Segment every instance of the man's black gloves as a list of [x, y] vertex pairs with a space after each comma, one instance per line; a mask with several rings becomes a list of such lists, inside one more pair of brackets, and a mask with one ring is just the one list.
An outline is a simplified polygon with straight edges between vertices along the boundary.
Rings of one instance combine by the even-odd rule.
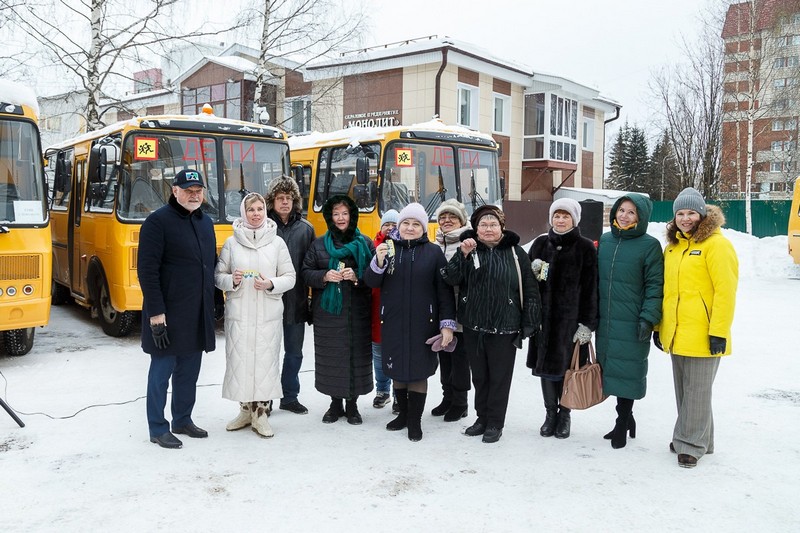
[[639, 342], [644, 342], [649, 341], [652, 329], [652, 326], [646, 321], [640, 320], [638, 324], [638, 330], [637, 332]]
[[661, 343], [659, 334], [657, 331], [653, 331], [653, 342], [656, 347], [663, 352], [665, 350], [664, 349]]
[[714, 336], [709, 336], [710, 350], [711, 355], [715, 355], [724, 354], [726, 347], [727, 343], [725, 338]]
[[165, 323], [161, 323], [157, 324], [151, 324], [151, 331], [152, 335], [155, 345], [158, 349], [163, 350], [167, 348], [170, 343]]

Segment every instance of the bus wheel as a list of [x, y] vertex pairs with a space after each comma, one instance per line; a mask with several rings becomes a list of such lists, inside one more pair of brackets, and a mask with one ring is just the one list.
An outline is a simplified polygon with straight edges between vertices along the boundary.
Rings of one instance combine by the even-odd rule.
[[99, 285], [97, 292], [98, 296], [97, 305], [102, 328], [107, 335], [114, 337], [123, 337], [128, 335], [133, 328], [134, 320], [134, 312], [129, 311], [121, 312], [115, 310], [111, 304], [110, 295], [104, 275], [98, 279]]
[[71, 301], [70, 289], [52, 280], [51, 297], [51, 305], [60, 305], [68, 303]]
[[6, 350], [9, 355], [16, 356], [21, 356], [29, 353], [33, 346], [34, 340], [35, 328], [29, 328], [10, 330], [3, 332]]

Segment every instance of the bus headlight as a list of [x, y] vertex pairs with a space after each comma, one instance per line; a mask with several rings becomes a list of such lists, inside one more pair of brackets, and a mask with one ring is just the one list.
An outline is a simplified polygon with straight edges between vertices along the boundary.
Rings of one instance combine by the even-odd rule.
[[0, 288], [0, 296], [4, 295], [3, 294], [3, 290], [4, 289]]
[[11, 297], [15, 296], [17, 292], [16, 288], [13, 286], [9, 286], [6, 290], [7, 295]]
[[29, 284], [23, 287], [23, 294], [28, 296], [32, 294], [34, 290], [33, 286]]

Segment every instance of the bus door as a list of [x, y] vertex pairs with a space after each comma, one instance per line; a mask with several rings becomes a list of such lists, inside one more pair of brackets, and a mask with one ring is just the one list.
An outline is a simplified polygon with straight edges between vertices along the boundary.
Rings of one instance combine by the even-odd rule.
[[85, 285], [86, 276], [87, 258], [84, 253], [81, 235], [81, 220], [83, 209], [83, 200], [85, 181], [86, 156], [77, 156], [74, 163], [73, 190], [74, 192], [69, 210], [68, 237], [68, 253], [70, 264], [70, 284], [73, 292], [85, 297], [87, 293]]

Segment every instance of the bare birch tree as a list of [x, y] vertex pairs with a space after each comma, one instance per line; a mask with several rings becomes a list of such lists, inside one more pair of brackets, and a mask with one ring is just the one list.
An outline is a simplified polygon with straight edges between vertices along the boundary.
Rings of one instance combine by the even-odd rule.
[[651, 91], [659, 102], [666, 132], [673, 147], [681, 181], [680, 188], [691, 186], [695, 187], [708, 197], [715, 197], [719, 189], [723, 88], [723, 54], [719, 30], [707, 32], [692, 42], [684, 38], [682, 45], [686, 59], [685, 63], [662, 69], [651, 81]]
[[[99, 105], [100, 99], [110, 97], [108, 87], [115, 80], [130, 80], [125, 67], [143, 64], [143, 56], [157, 56], [166, 45], [177, 40], [188, 40], [221, 33], [231, 28], [215, 30], [201, 29], [185, 31], [176, 35], [171, 19], [174, 7], [180, 4], [180, 0], [140, 0], [134, 3], [118, 0], [30, 0], [23, 2], [16, 0], [0, 0], [0, 9], [8, 18], [10, 27], [23, 33], [52, 64], [59, 66], [88, 93], [84, 112], [88, 129], [93, 130], [104, 126]], [[56, 74], [50, 68], [47, 75]]]
[[[361, 34], [358, 30], [367, 22], [361, 3], [330, 0], [254, 0], [249, 9], [243, 13], [243, 18], [251, 21], [251, 25], [260, 24], [259, 56], [255, 73], [256, 79], [253, 107], [254, 120], [258, 120], [260, 111], [267, 105], [265, 87], [270, 79], [279, 78], [286, 73], [274, 67], [275, 60], [291, 58], [296, 69], [300, 69], [310, 62], [357, 45]], [[294, 117], [284, 117], [284, 123]]]

